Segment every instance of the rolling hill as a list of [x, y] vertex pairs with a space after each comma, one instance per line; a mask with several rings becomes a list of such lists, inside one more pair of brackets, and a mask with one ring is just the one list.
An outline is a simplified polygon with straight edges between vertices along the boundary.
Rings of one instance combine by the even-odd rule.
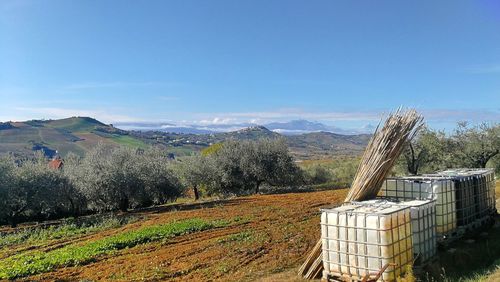
[[6, 122], [0, 129], [0, 154], [12, 153], [16, 155], [23, 156], [29, 155], [34, 151], [42, 149], [49, 158], [57, 152], [64, 156], [69, 152], [73, 152], [80, 155], [100, 142], [111, 145], [125, 145], [132, 144], [139, 147], [143, 147], [146, 145], [143, 140], [128, 136], [128, 132], [122, 131], [91, 118], [85, 117], [73, 117], [69, 118], [56, 120], [34, 120], [23, 122]]
[[314, 132], [310, 133], [297, 135], [287, 136], [287, 141], [290, 147], [298, 158], [302, 159], [317, 158], [321, 158], [327, 155], [356, 155], [361, 154], [368, 143], [371, 135], [367, 134], [351, 135], [345, 135], [328, 132]]
[[198, 151], [213, 144], [229, 140], [256, 140], [262, 138], [285, 138], [293, 154], [299, 159], [322, 158], [330, 156], [359, 154], [364, 150], [369, 138], [368, 134], [352, 135], [345, 135], [326, 132], [317, 132], [285, 136], [261, 126], [254, 126], [230, 132], [203, 134], [194, 134], [172, 133], [161, 131], [129, 131], [116, 128], [89, 117], [72, 117], [58, 120], [34, 120], [22, 122], [10, 122], [0, 123], [0, 154], [12, 153], [19, 156], [27, 156], [32, 155], [33, 151], [42, 150], [50, 157], [57, 153], [63, 156], [70, 152], [82, 155], [88, 150], [100, 142], [113, 146], [124, 146], [144, 148], [149, 145], [160, 146], [177, 155], [183, 155]]

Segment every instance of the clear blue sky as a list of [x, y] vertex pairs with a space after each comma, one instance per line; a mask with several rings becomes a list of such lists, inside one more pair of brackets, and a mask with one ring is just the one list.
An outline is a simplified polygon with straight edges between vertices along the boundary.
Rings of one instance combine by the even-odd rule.
[[57, 118], [76, 115], [89, 115], [108, 122], [133, 121], [162, 121], [208, 123], [262, 122], [302, 118], [344, 127], [357, 127], [376, 122], [381, 114], [400, 105], [413, 106], [424, 112], [429, 122], [436, 127], [449, 127], [455, 120], [486, 121], [500, 121], [500, 1], [278, 1], [101, 1], [47, 1], [1, 0], [0, 8], [0, 120], [19, 120], [37, 118]]

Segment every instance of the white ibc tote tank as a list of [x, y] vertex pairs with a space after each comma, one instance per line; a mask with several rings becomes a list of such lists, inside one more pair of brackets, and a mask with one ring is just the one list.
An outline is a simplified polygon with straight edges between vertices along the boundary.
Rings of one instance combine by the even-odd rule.
[[495, 177], [493, 169], [485, 168], [460, 168], [458, 169], [450, 169], [438, 172], [436, 174], [445, 176], [458, 178], [461, 177], [471, 177], [474, 181], [469, 186], [473, 194], [475, 205], [476, 219], [479, 219], [496, 214], [495, 193]]
[[408, 206], [385, 205], [379, 206], [365, 206], [353, 204], [347, 204], [333, 209], [322, 209], [321, 221], [323, 262], [324, 270], [323, 274], [324, 278], [332, 277], [346, 277], [360, 280], [367, 275], [379, 272], [383, 267], [390, 263], [394, 263], [397, 265], [391, 265], [383, 272], [381, 281], [393, 281], [405, 271], [406, 265], [411, 264], [413, 256], [410, 211]]
[[435, 200], [418, 200], [402, 201], [387, 199], [374, 199], [376, 200], [371, 200], [359, 202], [353, 202], [353, 204], [364, 205], [370, 205], [374, 206], [379, 205], [389, 205], [406, 206], [410, 207], [410, 211], [412, 239], [414, 258], [414, 264], [418, 266], [426, 265], [437, 253], [437, 243], [435, 219]]
[[454, 182], [452, 180], [438, 176], [408, 176], [410, 177], [387, 178], [382, 185], [379, 195], [383, 197], [393, 198], [399, 200], [436, 200], [436, 231], [439, 239], [445, 238], [451, 233], [456, 230], [457, 225], [456, 210], [456, 199]]

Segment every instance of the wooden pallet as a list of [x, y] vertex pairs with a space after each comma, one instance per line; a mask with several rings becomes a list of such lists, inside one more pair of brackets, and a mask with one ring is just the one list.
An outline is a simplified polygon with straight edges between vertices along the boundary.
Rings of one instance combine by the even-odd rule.
[[482, 218], [478, 219], [471, 223], [470, 224], [458, 227], [458, 229], [462, 230], [465, 234], [472, 234], [476, 232], [482, 227], [486, 226], [493, 223], [494, 222], [494, 218], [492, 216], [488, 215]]
[[480, 231], [482, 227], [489, 225], [494, 223], [494, 217], [488, 215], [476, 220], [468, 225], [464, 226], [457, 227], [454, 231], [447, 234], [446, 237], [437, 239], [438, 246], [447, 248], [450, 243], [460, 239], [466, 235], [474, 234]]
[[465, 230], [461, 229], [462, 228], [458, 228], [453, 231], [446, 234], [445, 237], [439, 238], [438, 237], [437, 242], [438, 246], [442, 247], [446, 247], [453, 242], [461, 238], [465, 235]]
[[333, 273], [329, 273], [323, 272], [323, 277], [322, 281], [331, 282], [374, 282], [378, 281], [388, 267], [392, 266], [396, 266], [398, 264], [392, 263], [388, 263], [382, 267], [378, 272], [370, 273], [371, 274], [364, 276], [366, 277], [355, 277]]

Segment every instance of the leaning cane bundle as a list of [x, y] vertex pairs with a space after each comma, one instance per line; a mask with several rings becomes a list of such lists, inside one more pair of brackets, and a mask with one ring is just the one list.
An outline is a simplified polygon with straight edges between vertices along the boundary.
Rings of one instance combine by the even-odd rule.
[[[394, 113], [390, 114], [381, 128], [379, 124], [364, 153], [350, 189], [344, 202], [366, 200], [374, 198], [378, 193], [384, 180], [401, 154], [405, 144], [412, 139], [423, 124], [423, 117], [414, 110], [403, 110], [400, 108]], [[299, 274], [307, 279], [311, 279], [319, 277], [323, 268], [321, 246], [321, 240], [319, 240], [299, 270]]]

